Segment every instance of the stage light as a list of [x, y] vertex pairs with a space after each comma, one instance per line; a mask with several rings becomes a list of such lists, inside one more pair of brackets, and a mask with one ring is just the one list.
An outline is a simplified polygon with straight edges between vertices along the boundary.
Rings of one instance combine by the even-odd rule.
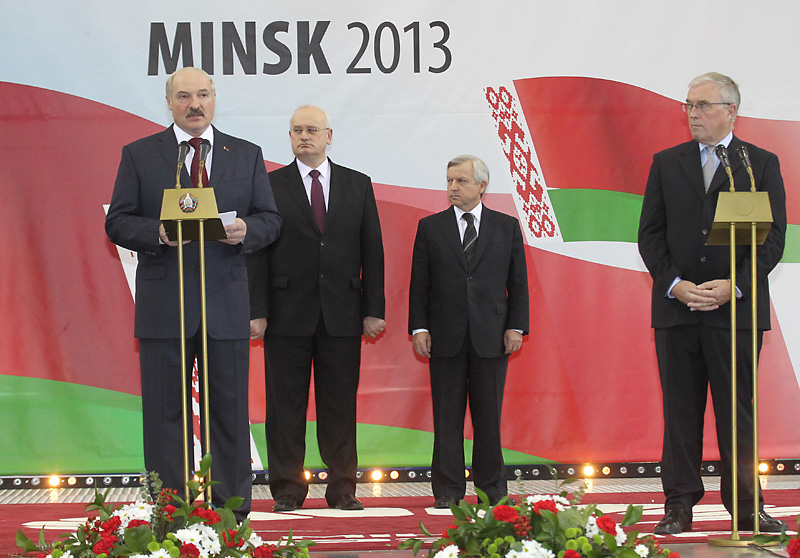
[[408, 478], [413, 479], [415, 479], [417, 475], [415, 471], [409, 471], [408, 474]]
[[715, 471], [716, 470], [714, 465], [712, 464], [711, 464], [707, 466], [707, 471], [710, 473], [714, 473]]
[[432, 472], [429, 470], [427, 470], [425, 474], [426, 478], [429, 478], [429, 480], [432, 476]]
[[90, 477], [88, 477], [85, 482], [87, 486], [92, 486], [94, 483], [94, 478]]
[[795, 471], [800, 471], [800, 463], [795, 463], [794, 466]]
[[640, 474], [644, 474], [645, 472], [645, 467], [641, 466], [640, 465], [637, 469], [637, 472]]
[[573, 467], [569, 467], [567, 470], [567, 474], [570, 475], [574, 475], [575, 473], [575, 469]]
[[121, 480], [121, 483], [124, 485], [128, 485], [130, 482], [130, 477], [126, 476], [123, 476]]
[[388, 476], [393, 480], [397, 480], [399, 477], [399, 472], [397, 471], [391, 471], [390, 475]]
[[35, 477], [31, 479], [31, 482], [32, 486], [37, 487], [39, 486], [41, 481], [40, 478], [36, 477]]
[[319, 480], [323, 481], [327, 480], [328, 476], [328, 475], [327, 471], [320, 471], [318, 474], [318, 476]]
[[108, 476], [107, 476], [103, 478], [103, 484], [107, 486], [111, 484], [112, 482], [112, 478]]
[[67, 484], [71, 486], [73, 486], [76, 484], [77, 480], [75, 477], [69, 477], [67, 480]]
[[758, 467], [759, 471], [759, 472], [763, 474], [768, 472], [769, 470], [769, 466], [766, 462], [761, 462]]
[[470, 470], [466, 469], [465, 470], [465, 478], [469, 478], [471, 473]]
[[310, 480], [312, 475], [311, 476], [311, 472], [306, 470], [305, 472], [304, 470], [304, 475], [306, 480]]
[[13, 481], [13, 485], [16, 486], [20, 486], [22, 483], [22, 479], [18, 478], [15, 478]]
[[627, 471], [627, 467], [623, 466], [621, 467], [620, 468], [620, 473], [623, 474], [627, 474], [628, 470]]
[[540, 472], [538, 468], [532, 470], [532, 475], [535, 476], [539, 476], [540, 474]]
[[655, 468], [655, 473], [659, 475], [660, 475], [661, 471], [661, 466], [659, 465], [658, 464]]
[[595, 471], [594, 467], [590, 465], [586, 465], [583, 470], [583, 472], [584, 476], [589, 477], [593, 476], [595, 472]]
[[783, 463], [779, 463], [776, 467], [776, 468], [779, 472], [783, 472], [785, 470], [785, 466]]
[[378, 470], [374, 470], [371, 474], [371, 477], [373, 481], [377, 482], [381, 480], [383, 476], [382, 472]]
[[605, 465], [602, 469], [602, 473], [605, 475], [609, 475], [611, 471], [610, 467], [606, 466]]
[[55, 487], [59, 485], [60, 481], [59, 477], [54, 475], [55, 476], [50, 476], [48, 480], [48, 483], [51, 487]]
[[523, 475], [523, 471], [520, 469], [516, 469], [515, 468], [514, 473], [515, 478], [519, 478]]
[[356, 472], [356, 479], [359, 480], [363, 478], [363, 472], [359, 470], [359, 471]]

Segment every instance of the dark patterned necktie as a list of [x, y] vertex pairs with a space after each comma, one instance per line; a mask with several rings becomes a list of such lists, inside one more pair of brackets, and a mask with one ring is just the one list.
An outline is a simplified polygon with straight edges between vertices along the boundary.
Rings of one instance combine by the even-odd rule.
[[202, 138], [191, 138], [189, 141], [190, 146], [194, 149], [194, 154], [192, 162], [190, 175], [192, 184], [194, 188], [208, 186], [208, 176], [206, 166], [203, 167], [203, 177], [202, 184], [199, 184], [199, 164], [200, 160], [199, 153], [199, 147], [202, 141]]
[[315, 169], [309, 173], [312, 178], [311, 191], [311, 203], [312, 211], [321, 233], [323, 231], [326, 217], [326, 211], [324, 195], [321, 183], [319, 179], [320, 172]]
[[468, 266], [474, 257], [476, 249], [477, 232], [474, 223], [474, 216], [470, 213], [463, 213], [462, 218], [467, 222], [467, 226], [464, 235], [462, 244]]

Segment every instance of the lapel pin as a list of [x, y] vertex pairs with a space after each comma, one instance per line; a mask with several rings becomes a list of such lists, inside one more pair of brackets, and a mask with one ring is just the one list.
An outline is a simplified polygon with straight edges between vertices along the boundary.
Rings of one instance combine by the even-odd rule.
[[230, 151], [230, 150], [227, 146], [223, 146], [223, 149], [226, 151]]

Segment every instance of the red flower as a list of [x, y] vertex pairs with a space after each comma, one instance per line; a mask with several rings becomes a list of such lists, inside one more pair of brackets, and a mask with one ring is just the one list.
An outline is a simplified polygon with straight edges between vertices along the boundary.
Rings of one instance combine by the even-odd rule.
[[273, 558], [273, 555], [277, 548], [275, 545], [268, 545], [266, 544], [261, 546], [254, 549], [252, 553], [253, 558]]
[[607, 533], [612, 535], [616, 535], [616, 525], [614, 521], [607, 516], [602, 516], [597, 518], [597, 524], [598, 528]]
[[237, 537], [238, 531], [235, 529], [228, 529], [230, 530], [223, 531], [222, 535], [225, 545], [229, 547], [236, 547], [240, 546], [243, 542], [243, 537]]
[[116, 536], [110, 533], [102, 533], [99, 541], [94, 544], [92, 549], [93, 553], [97, 555], [102, 554], [109, 554], [118, 540]]
[[554, 501], [552, 500], [542, 500], [534, 503], [534, 511], [540, 514], [542, 509], [550, 511], [557, 514], [558, 510]]
[[198, 548], [192, 543], [184, 543], [180, 549], [180, 558], [199, 558], [200, 553]]
[[800, 538], [796, 538], [791, 540], [787, 547], [787, 551], [790, 558], [796, 558], [800, 557]]
[[569, 550], [566, 550], [563, 556], [563, 558], [581, 558], [581, 556], [577, 551], [567, 549]]
[[493, 513], [494, 517], [498, 520], [506, 522], [513, 522], [518, 516], [517, 510], [513, 507], [506, 505], [498, 505], [494, 508]]
[[452, 529], [456, 529], [459, 527], [455, 524], [450, 524], [445, 530], [442, 535], [442, 539], [443, 538], [449, 539], [449, 536], [448, 531]]
[[525, 537], [529, 534], [530, 530], [530, 521], [527, 517], [523, 516], [518, 516], [513, 522], [515, 534], [520, 537]]
[[112, 532], [116, 530], [121, 524], [121, 520], [119, 516], [113, 516], [108, 520], [102, 523], [100, 527], [103, 532]]
[[173, 521], [173, 519], [172, 514], [178, 509], [173, 505], [169, 504], [164, 507], [164, 510], [166, 517], [169, 521]]
[[134, 519], [129, 522], [128, 527], [129, 528], [133, 528], [144, 525], [149, 525], [149, 522], [144, 520], [138, 519]]
[[203, 519], [204, 523], [209, 524], [213, 524], [221, 521], [221, 517], [216, 511], [209, 509], [201, 508], [197, 508], [189, 515], [191, 516], [199, 517]]

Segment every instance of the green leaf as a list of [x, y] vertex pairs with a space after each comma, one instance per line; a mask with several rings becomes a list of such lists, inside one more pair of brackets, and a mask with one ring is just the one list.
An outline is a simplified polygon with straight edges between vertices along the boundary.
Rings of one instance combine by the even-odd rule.
[[433, 536], [431, 534], [421, 521], [419, 523], [421, 531], [428, 537], [429, 537]]
[[125, 545], [137, 554], [146, 554], [149, 543], [153, 540], [153, 534], [149, 525], [141, 525], [136, 527], [125, 529], [124, 538]]
[[211, 468], [212, 462], [212, 458], [210, 453], [206, 453], [202, 458], [200, 464], [200, 469], [197, 476], [205, 477]]
[[232, 510], [236, 510], [240, 508], [244, 502], [244, 498], [238, 496], [234, 496], [225, 501], [224, 508]]
[[[18, 530], [15, 539], [16, 545], [20, 548], [26, 552], [24, 553], [30, 552], [41, 551], [27, 536], [22, 530]], [[43, 527], [39, 534], [42, 535], [44, 531]]]
[[626, 512], [621, 524], [624, 527], [628, 527], [635, 524], [640, 521], [643, 514], [643, 506], [639, 505], [629, 505]]

